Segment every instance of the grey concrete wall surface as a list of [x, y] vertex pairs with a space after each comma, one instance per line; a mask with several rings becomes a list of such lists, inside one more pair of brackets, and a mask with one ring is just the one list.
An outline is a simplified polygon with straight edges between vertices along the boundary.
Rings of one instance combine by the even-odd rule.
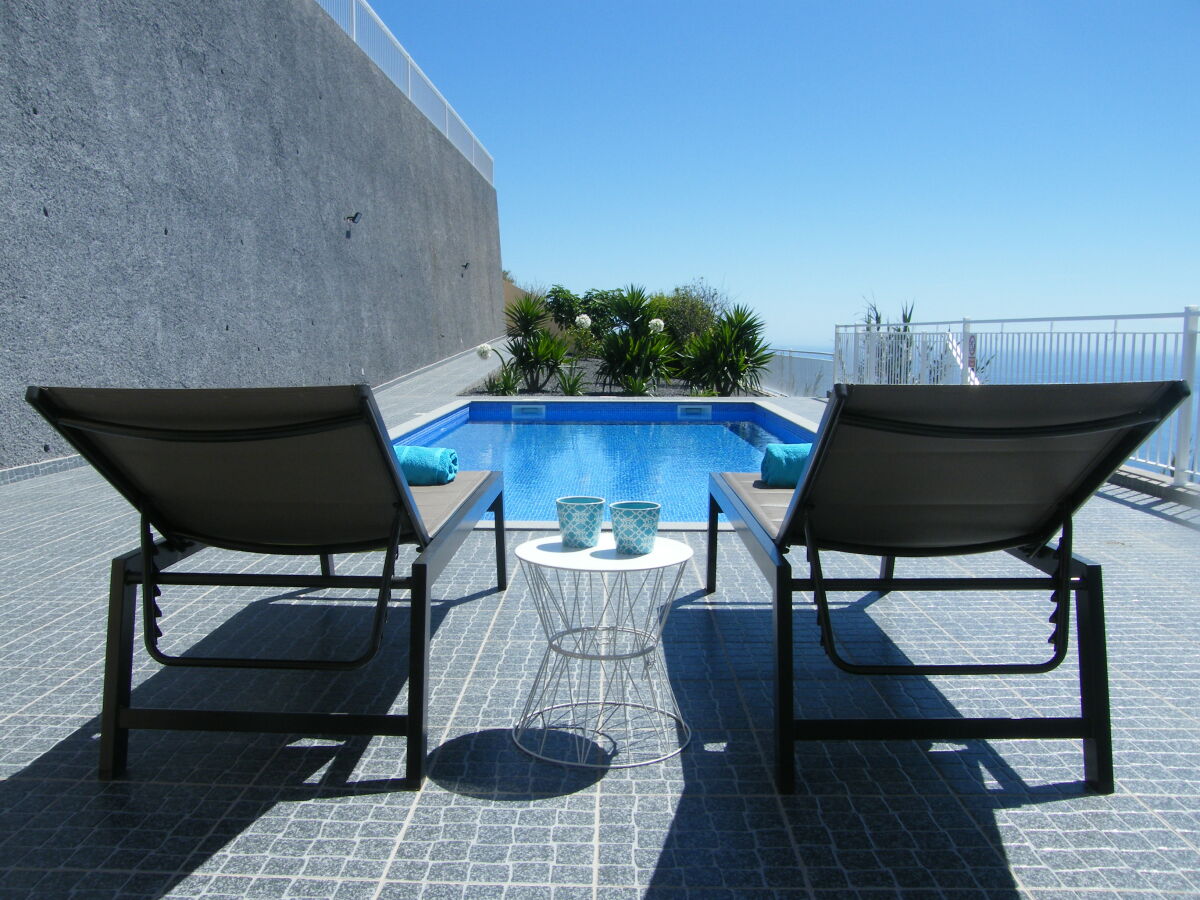
[[4, 0], [0, 5], [0, 234], [0, 468], [30, 463], [70, 452], [22, 401], [28, 384], [181, 387], [348, 383], [380, 384], [503, 332], [501, 268], [495, 190], [312, 0]]
[[789, 396], [824, 398], [833, 385], [833, 359], [808, 357], [777, 352], [772, 358], [767, 371], [761, 379], [761, 385], [767, 390]]

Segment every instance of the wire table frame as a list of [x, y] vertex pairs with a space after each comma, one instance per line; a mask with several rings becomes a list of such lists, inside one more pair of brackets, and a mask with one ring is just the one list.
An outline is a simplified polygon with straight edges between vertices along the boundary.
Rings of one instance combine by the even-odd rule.
[[623, 768], [659, 762], [678, 754], [690, 740], [690, 729], [684, 722], [667, 675], [661, 648], [661, 635], [686, 564], [694, 553], [687, 544], [659, 537], [651, 553], [636, 555], [617, 554], [611, 533], [603, 533], [597, 546], [581, 550], [563, 548], [559, 535], [528, 541], [515, 550], [530, 588], [548, 644], [522, 713], [511, 732], [518, 747], [538, 759], [586, 768]]

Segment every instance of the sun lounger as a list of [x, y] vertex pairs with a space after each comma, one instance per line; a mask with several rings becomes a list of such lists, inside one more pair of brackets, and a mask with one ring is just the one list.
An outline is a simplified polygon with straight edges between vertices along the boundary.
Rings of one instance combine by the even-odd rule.
[[[789, 793], [795, 787], [795, 740], [1068, 738], [1083, 739], [1086, 783], [1098, 792], [1112, 792], [1113, 776], [1101, 569], [1072, 554], [1072, 515], [1189, 393], [1183, 382], [997, 386], [835, 386], [813, 446], [810, 466], [795, 489], [764, 487], [752, 473], [711, 474], [706, 590], [716, 590], [718, 513], [724, 513], [773, 587], [775, 646], [775, 760], [778, 788]], [[850, 673], [887, 676], [1042, 673], [1060, 664], [1067, 654], [1070, 596], [1076, 597], [1081, 715], [1021, 718], [797, 719], [794, 707], [792, 594], [796, 590], [812, 592], [823, 648], [836, 666]], [[832, 591], [902, 591], [1042, 591], [1053, 595], [1048, 658], [1007, 662], [958, 661], [932, 664], [870, 664], [850, 660], [837, 641], [827, 595]], [[953, 556], [1003, 550], [1044, 574], [1033, 577], [896, 577], [895, 558]], [[826, 578], [821, 570], [823, 550], [882, 557], [878, 578]], [[803, 547], [809, 576], [792, 576], [797, 547]]]
[[[400, 470], [369, 386], [304, 387], [300, 388], [179, 390], [28, 388], [27, 400], [140, 512], [140, 548], [113, 559], [101, 728], [101, 778], [116, 778], [126, 767], [129, 729], [164, 729], [355, 735], [398, 735], [407, 738], [406, 783], [415, 789], [422, 781], [426, 744], [430, 588], [478, 520], [489, 510], [494, 511], [497, 582], [506, 584], [502, 473], [462, 472], [448, 485], [410, 488]], [[130, 704], [136, 594], [140, 587], [146, 649], [155, 660], [167, 666], [277, 669], [344, 670], [363, 666], [380, 650], [392, 590], [410, 591], [407, 715], [136, 708]], [[225, 657], [167, 653], [160, 645], [160, 588], [173, 585], [247, 586], [265, 588], [357, 588], [377, 592], [372, 622], [359, 653], [334, 660], [315, 653], [294, 658]], [[258, 554], [320, 557], [320, 574], [237, 574], [172, 570], [175, 565], [208, 546]], [[379, 575], [337, 575], [334, 554], [383, 551]], [[396, 575], [399, 546], [408, 544], [418, 551], [406, 575]]]

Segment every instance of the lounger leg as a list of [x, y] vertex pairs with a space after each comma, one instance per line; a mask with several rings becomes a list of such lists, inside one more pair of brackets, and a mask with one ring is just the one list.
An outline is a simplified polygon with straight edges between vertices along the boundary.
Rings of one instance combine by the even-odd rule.
[[428, 651], [430, 639], [428, 570], [425, 565], [417, 563], [412, 568], [408, 693], [408, 704], [406, 780], [408, 788], [415, 790], [422, 785], [427, 747], [427, 718], [428, 690], [427, 679]]
[[332, 554], [320, 554], [321, 575], [325, 577], [329, 577], [335, 574], [335, 562]]
[[1110, 708], [1103, 601], [1102, 573], [1100, 565], [1086, 565], [1082, 579], [1082, 588], [1076, 592], [1080, 676], [1081, 712], [1089, 734], [1084, 740], [1084, 770], [1086, 783], [1099, 794], [1111, 794], [1115, 788], [1114, 779]]
[[497, 579], [498, 587], [503, 591], [507, 586], [507, 567], [505, 541], [505, 520], [504, 515], [503, 492], [494, 501], [491, 510], [494, 515], [495, 546], [497, 565]]
[[[889, 581], [894, 578], [895, 566], [895, 556], [885, 556], [881, 557], [879, 579], [882, 581]], [[880, 597], [885, 596], [891, 589], [881, 589], [878, 593]]]
[[99, 775], [100, 780], [111, 780], [121, 775], [127, 767], [128, 729], [119, 726], [120, 712], [130, 706], [137, 578], [131, 567], [140, 562], [140, 553], [136, 551], [113, 560], [111, 570], [104, 685], [102, 702]]
[[792, 610], [792, 572], [790, 564], [785, 561], [776, 568], [773, 609], [776, 665], [774, 676], [774, 729], [776, 781], [779, 792], [789, 794], [795, 791], [795, 733], [796, 719], [794, 705], [794, 656]]
[[710, 493], [708, 503], [707, 550], [706, 577], [706, 593], [713, 593], [716, 589], [716, 583], [718, 524], [719, 505], [714, 497]]

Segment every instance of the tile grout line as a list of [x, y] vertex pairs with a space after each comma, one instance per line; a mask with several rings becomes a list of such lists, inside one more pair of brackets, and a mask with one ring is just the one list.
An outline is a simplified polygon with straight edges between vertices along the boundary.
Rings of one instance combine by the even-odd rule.
[[599, 873], [601, 849], [600, 835], [601, 827], [601, 807], [602, 789], [600, 781], [597, 781], [593, 809], [593, 846], [592, 875], [592, 900], [598, 900], [600, 881]]
[[[813, 884], [808, 865], [804, 861], [790, 817], [784, 803], [782, 795], [775, 791], [771, 796], [773, 804], [779, 815], [795, 860], [795, 864], [803, 879], [803, 888], [808, 897], [815, 897]], [[733, 684], [748, 723], [752, 725], [754, 720], [739, 679], [734, 675]], [[719, 628], [714, 628], [715, 634], [727, 662], [734, 673], [733, 658], [729, 652], [723, 631]], [[767, 756], [759, 736], [759, 730], [751, 727], [750, 734], [755, 746], [760, 763], [766, 764]], [[707, 573], [700, 570], [700, 565], [694, 555], [692, 563], [700, 582], [701, 589], [705, 589]], [[774, 784], [774, 774], [768, 765], [767, 776]], [[707, 567], [707, 546], [704, 546], [705, 558]], [[706, 612], [711, 618], [712, 612], [710, 607]], [[790, 752], [795, 752], [794, 746]]]
[[[485, 645], [493, 633], [498, 619], [507, 602], [514, 577], [509, 577], [508, 582], [495, 606], [491, 619], [483, 636], [479, 641], [471, 666], [464, 679], [463, 684], [453, 708], [448, 715], [446, 723], [442, 728], [439, 740], [439, 745], [444, 742], [450, 731], [463, 701], [470, 684], [478, 669]], [[507, 552], [507, 533], [506, 535], [506, 554]]]
[[[510, 577], [499, 601], [496, 605], [484, 636], [479, 642], [474, 659], [454, 705], [439, 735], [439, 746], [444, 743], [476, 671], [488, 638], [493, 632], [497, 619], [505, 605], [513, 579]], [[371, 900], [379, 900], [382, 892], [388, 883], [388, 875], [394, 864], [400, 847], [403, 843], [421, 800], [426, 791], [425, 779], [417, 789], [399, 832], [394, 842]], [[411, 752], [411, 748], [406, 747], [406, 753]]]

